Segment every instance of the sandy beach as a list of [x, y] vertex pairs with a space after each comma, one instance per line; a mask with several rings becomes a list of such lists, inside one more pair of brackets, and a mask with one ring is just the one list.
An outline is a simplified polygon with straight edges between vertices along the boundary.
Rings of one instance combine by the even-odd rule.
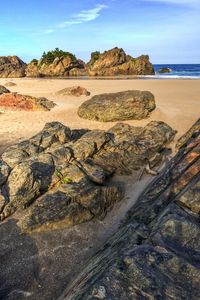
[[58, 96], [54, 94], [61, 89], [72, 86], [79, 85], [83, 86], [91, 92], [91, 96], [102, 93], [106, 93], [122, 91], [134, 89], [151, 91], [155, 96], [157, 108], [148, 119], [137, 121], [126, 121], [126, 123], [137, 126], [143, 126], [152, 120], [160, 120], [164, 121], [177, 130], [176, 140], [198, 119], [200, 110], [200, 102], [199, 98], [200, 92], [200, 87], [199, 80], [139, 80], [135, 79], [127, 80], [83, 80], [47, 79], [30, 79], [24, 78], [20, 79], [0, 79], [0, 84], [3, 85], [11, 81], [18, 85], [8, 88], [13, 92], [40, 97], [45, 97], [55, 102], [57, 106], [49, 112], [27, 112], [23, 111], [7, 112], [0, 113], [0, 152], [2, 152], [7, 146], [28, 138], [35, 134], [42, 129], [46, 122], [55, 121], [59, 121], [71, 128], [108, 129], [115, 124], [110, 122], [106, 123], [85, 120], [78, 117], [77, 110], [81, 103], [90, 98], [85, 96], [78, 97], [64, 96]]

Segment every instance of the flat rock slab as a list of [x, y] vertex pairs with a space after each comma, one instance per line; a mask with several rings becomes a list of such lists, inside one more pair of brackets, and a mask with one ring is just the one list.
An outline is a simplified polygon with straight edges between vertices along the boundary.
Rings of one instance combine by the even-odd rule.
[[97, 95], [93, 97], [89, 100], [85, 102], [80, 106], [78, 110], [78, 114], [81, 118], [105, 122], [113, 121], [128, 120], [138, 120], [143, 119], [148, 117], [150, 113], [156, 108], [154, 95], [148, 91], [129, 90], [131, 91], [127, 91], [115, 93], [110, 93]]
[[89, 96], [90, 94], [91, 93], [84, 88], [85, 87], [77, 86], [72, 86], [74, 87], [69, 87], [61, 90], [56, 93], [56, 95], [70, 96], [74, 96], [78, 97], [83, 96]]
[[49, 100], [45, 98], [38, 98], [26, 95], [22, 95], [15, 93], [10, 93], [4, 92], [4, 94], [0, 95], [0, 107], [4, 110], [14, 111], [18, 110], [33, 111], [48, 111], [52, 109], [56, 104], [52, 101]]

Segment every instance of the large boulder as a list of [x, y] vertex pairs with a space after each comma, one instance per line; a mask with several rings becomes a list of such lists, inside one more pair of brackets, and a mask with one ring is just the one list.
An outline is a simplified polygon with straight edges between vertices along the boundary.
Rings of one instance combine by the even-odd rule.
[[0, 77], [8, 78], [6, 77], [12, 78], [25, 77], [25, 73], [26, 65], [19, 57], [15, 56], [0, 56]]
[[129, 91], [114, 93], [97, 95], [93, 97], [89, 100], [85, 102], [79, 107], [78, 112], [79, 116], [86, 119], [106, 122], [110, 121], [131, 120], [139, 120], [148, 117], [150, 113], [156, 108], [155, 102], [154, 95], [147, 91], [141, 91], [133, 90]]
[[26, 95], [22, 95], [15, 93], [5, 93], [1, 95], [0, 96], [0, 107], [4, 110], [8, 110], [13, 111], [17, 110], [36, 111], [36, 110], [47, 111], [51, 110], [56, 104], [54, 102], [42, 97], [38, 98]]
[[200, 193], [199, 186], [200, 178], [199, 174], [200, 168], [200, 129], [195, 136], [191, 136], [180, 149], [176, 155], [166, 166], [161, 173], [143, 192], [135, 205], [131, 208], [122, 224], [113, 237], [109, 239], [102, 248], [80, 272], [79, 276], [73, 277], [60, 299], [73, 300], [100, 299], [120, 300], [125, 299], [187, 299], [198, 300], [200, 293], [200, 230], [199, 221]]
[[130, 174], [132, 170], [145, 168], [146, 160], [153, 161], [155, 156], [162, 156], [162, 151], [173, 138], [176, 132], [163, 122], [151, 122], [144, 128], [139, 128], [120, 123], [116, 125], [107, 132], [99, 130], [93, 130], [85, 133], [81, 130], [78, 134], [67, 127], [57, 122], [46, 124], [43, 130], [31, 139], [10, 147], [2, 155], [2, 160], [0, 166], [0, 188], [3, 192], [1, 217], [2, 221], [17, 211], [25, 210], [20, 220], [19, 225], [23, 231], [39, 231], [56, 229], [73, 226], [96, 218], [102, 219], [115, 203], [123, 198], [123, 189], [115, 183], [110, 182], [108, 178], [114, 174]]
[[42, 60], [39, 60], [39, 61], [35, 59], [28, 64], [26, 70], [26, 76], [29, 77], [41, 77], [46, 76], [50, 77], [53, 76], [57, 77], [62, 76], [72, 76], [85, 75], [84, 71], [85, 65], [83, 61], [81, 60], [76, 60], [74, 59], [70, 56], [64, 56], [62, 57], [56, 57], [52, 63], [44, 62], [43, 64]]
[[150, 62], [148, 55], [143, 55], [137, 58], [134, 58], [124, 52], [124, 50], [116, 47], [116, 48], [107, 51], [97, 56], [94, 60], [93, 55], [90, 61], [87, 65], [88, 74], [91, 76], [106, 76], [127, 75], [150, 75], [155, 74], [153, 66]]

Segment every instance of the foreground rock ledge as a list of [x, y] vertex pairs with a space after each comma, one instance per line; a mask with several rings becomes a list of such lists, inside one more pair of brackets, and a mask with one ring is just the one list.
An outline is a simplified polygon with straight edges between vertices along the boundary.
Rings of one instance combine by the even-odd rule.
[[86, 119], [100, 121], [104, 122], [126, 120], [139, 120], [148, 117], [149, 115], [156, 107], [154, 95], [148, 91], [143, 91], [134, 90], [130, 91], [126, 91], [115, 93], [110, 93], [97, 95], [93, 97], [89, 100], [85, 102], [79, 107], [78, 112], [79, 116]]
[[200, 227], [199, 223], [200, 203], [200, 131], [199, 127], [200, 119], [179, 142], [181, 147], [177, 154], [160, 174], [141, 195], [136, 205], [130, 210], [126, 219], [120, 229], [85, 267], [79, 276], [75, 278], [60, 299], [72, 300], [105, 299], [113, 300], [152, 299], [187, 299], [198, 300], [200, 293]]
[[9, 148], [3, 153], [0, 165], [0, 205], [1, 221], [18, 211], [22, 213], [18, 225], [25, 231], [39, 231], [70, 227], [90, 220], [94, 218], [104, 218], [107, 212], [115, 203], [123, 198], [123, 191], [118, 185], [110, 183], [107, 179], [115, 173], [122, 174], [128, 174], [143, 167], [150, 159], [154, 165], [161, 159], [166, 145], [172, 141], [176, 132], [163, 122], [150, 122], [146, 127], [134, 127], [120, 123], [111, 128], [108, 132], [97, 130], [88, 131], [80, 130], [72, 130], [58, 122], [47, 123], [42, 131], [32, 138]]

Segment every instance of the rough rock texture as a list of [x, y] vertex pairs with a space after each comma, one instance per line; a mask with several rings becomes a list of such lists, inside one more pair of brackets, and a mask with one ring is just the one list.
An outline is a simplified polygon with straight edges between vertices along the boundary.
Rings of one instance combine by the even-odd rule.
[[87, 65], [88, 74], [91, 76], [106, 76], [127, 75], [150, 75], [155, 74], [153, 66], [149, 61], [148, 55], [143, 55], [137, 58], [134, 58], [124, 52], [124, 50], [116, 47], [103, 53], [99, 55], [98, 59], [95, 61], [92, 59]]
[[24, 208], [25, 212], [19, 222], [19, 226], [25, 232], [49, 230], [68, 227], [88, 221], [94, 218], [104, 218], [108, 210], [113, 206], [115, 202], [121, 200], [123, 196], [123, 192], [119, 186], [108, 182], [107, 178], [114, 173], [123, 174], [129, 173], [133, 170], [143, 168], [147, 159], [153, 161], [157, 156], [162, 157], [162, 152], [165, 146], [173, 139], [175, 132], [166, 124], [162, 122], [151, 122], [145, 128], [135, 127], [120, 123], [116, 125], [107, 132], [95, 130], [84, 133], [83, 131], [73, 131], [58, 122], [47, 123], [42, 132], [30, 139], [7, 149], [3, 154], [0, 167], [1, 192], [5, 199], [4, 203], [1, 207], [1, 220]]
[[72, 86], [74, 87], [69, 87], [61, 90], [56, 93], [57, 95], [70, 96], [74, 96], [79, 97], [83, 95], [85, 96], [89, 96], [90, 94], [91, 93], [84, 88], [85, 87], [77, 86]]
[[176, 148], [178, 149], [184, 146], [184, 145], [188, 140], [190, 138], [194, 135], [198, 135], [200, 130], [200, 119], [198, 119], [196, 123], [179, 139], [177, 143]]
[[172, 70], [169, 68], [161, 68], [159, 71], [159, 73], [170, 73]]
[[5, 93], [0, 95], [0, 107], [4, 110], [8, 110], [13, 111], [17, 110], [36, 111], [34, 110], [48, 111], [52, 109], [55, 105], [55, 103], [47, 99], [42, 97], [38, 98], [26, 95], [22, 95], [15, 93]]
[[131, 91], [127, 91], [115, 93], [102, 94], [94, 96], [89, 100], [85, 102], [79, 107], [78, 112], [79, 116], [86, 119], [106, 122], [111, 121], [116, 121], [133, 119], [142, 119], [148, 117], [150, 113], [154, 110], [156, 106], [155, 103], [155, 99], [153, 94], [147, 91], [141, 91], [133, 90]]
[[13, 78], [24, 77], [25, 75], [26, 64], [18, 57], [16, 56], [0, 56], [0, 77], [8, 78], [6, 77]]
[[74, 300], [103, 299], [115, 300], [150, 299], [187, 299], [198, 300], [200, 293], [200, 227], [199, 223], [200, 201], [200, 130], [184, 139], [184, 144], [158, 177], [149, 185], [139, 198], [137, 203], [129, 212], [127, 217], [118, 231], [83, 269], [79, 277], [75, 278], [60, 299]]
[[56, 57], [52, 64], [45, 63], [41, 64], [41, 61], [34, 60], [30, 63], [28, 65], [26, 69], [26, 76], [29, 77], [53, 76], [72, 76], [85, 75], [84, 71], [85, 65], [83, 61], [81, 60], [77, 60], [75, 61], [69, 56], [65, 57], [57, 58]]
[[10, 93], [10, 91], [5, 87], [1, 85], [0, 86], [0, 95], [4, 94], [5, 93]]
[[150, 75], [155, 74], [153, 66], [150, 62], [148, 55], [142, 55], [138, 58], [134, 58], [126, 54], [123, 49], [120, 49], [116, 47], [116, 48], [106, 51], [98, 56], [98, 59], [94, 61], [93, 57], [86, 65], [83, 61], [79, 59], [74, 61], [70, 56], [66, 57], [56, 58], [53, 63], [49, 64], [41, 64], [41, 61], [35, 60], [35, 59], [27, 65], [26, 72], [26, 77], [56, 76], [87, 76], [85, 75], [94, 76], [105, 76], [128, 75]]
[[16, 83], [12, 82], [9, 82], [5, 83], [5, 86], [8, 87], [12, 87], [18, 85]]

